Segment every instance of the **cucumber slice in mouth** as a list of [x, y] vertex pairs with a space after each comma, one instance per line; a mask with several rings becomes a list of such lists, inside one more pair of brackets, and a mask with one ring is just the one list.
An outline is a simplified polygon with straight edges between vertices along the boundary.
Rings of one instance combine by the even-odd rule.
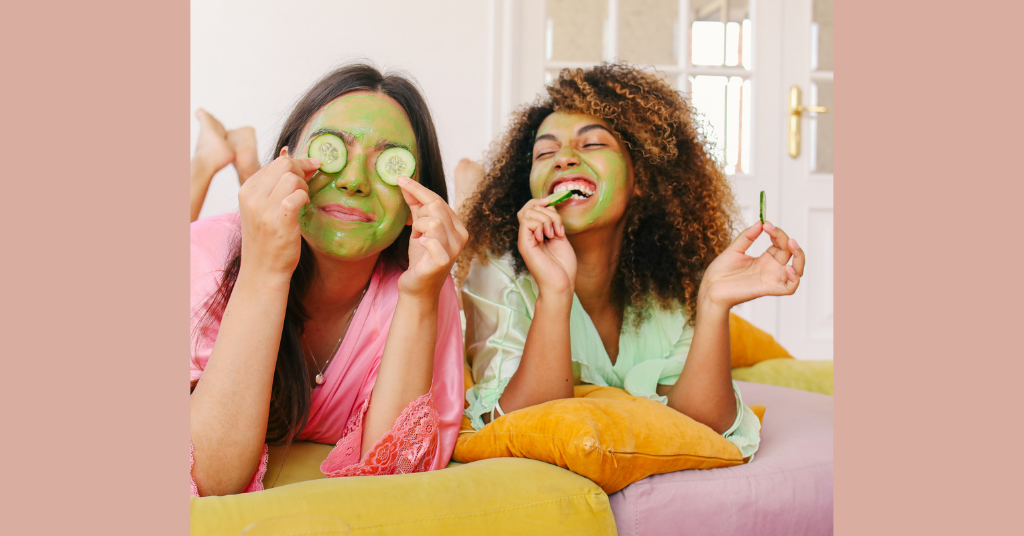
[[398, 186], [398, 177], [404, 177], [411, 178], [416, 169], [416, 161], [411, 152], [406, 149], [398, 147], [394, 147], [381, 152], [378, 156], [376, 162], [376, 170], [381, 179], [386, 183], [393, 186]]
[[556, 192], [546, 197], [547, 202], [547, 206], [553, 206], [567, 200], [573, 196], [574, 191], [570, 190], [565, 190]]
[[345, 148], [345, 142], [340, 138], [332, 134], [322, 134], [312, 139], [314, 140], [309, 143], [309, 149], [308, 158], [320, 158], [320, 171], [327, 173], [336, 173], [342, 170], [348, 161], [348, 149]]
[[763, 225], [765, 222], [765, 207], [766, 203], [765, 198], [765, 191], [760, 191], [760, 220]]

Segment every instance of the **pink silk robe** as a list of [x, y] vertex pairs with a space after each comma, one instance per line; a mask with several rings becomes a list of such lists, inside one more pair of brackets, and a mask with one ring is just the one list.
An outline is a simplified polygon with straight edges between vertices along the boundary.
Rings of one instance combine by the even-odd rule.
[[[320, 467], [326, 476], [341, 476], [406, 473], [445, 468], [450, 459], [461, 423], [464, 400], [463, 342], [456, 292], [450, 276], [440, 293], [438, 329], [431, 390], [410, 404], [396, 420], [394, 426], [359, 460], [359, 453], [362, 436], [362, 422], [375, 381], [398, 297], [397, 280], [403, 271], [385, 268], [379, 262], [340, 348], [324, 372], [325, 383], [313, 391], [308, 423], [297, 439], [337, 445]], [[196, 345], [196, 326], [200, 319], [206, 299], [215, 290], [230, 251], [231, 242], [239, 231], [239, 215], [235, 213], [203, 219], [191, 224], [191, 304], [192, 350], [190, 380], [195, 381], [201, 377], [211, 353], [220, 323], [216, 320], [206, 336]], [[261, 463], [246, 492], [263, 489], [262, 479], [267, 463], [267, 451], [265, 447]], [[193, 479], [192, 494], [199, 495]]]

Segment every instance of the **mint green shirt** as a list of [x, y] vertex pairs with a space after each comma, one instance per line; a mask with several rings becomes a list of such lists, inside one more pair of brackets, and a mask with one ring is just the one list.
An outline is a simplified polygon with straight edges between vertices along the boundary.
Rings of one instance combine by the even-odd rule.
[[[463, 302], [467, 323], [467, 358], [471, 364], [475, 385], [466, 394], [469, 406], [464, 412], [476, 430], [484, 426], [482, 416], [494, 410], [504, 389], [519, 366], [539, 292], [534, 280], [530, 274], [516, 275], [508, 258], [491, 258], [486, 265], [474, 262], [463, 286]], [[622, 388], [633, 396], [645, 397], [667, 405], [667, 397], [657, 395], [657, 385], [673, 385], [683, 369], [689, 350], [693, 334], [683, 307], [666, 311], [657, 306], [638, 329], [622, 329], [619, 340], [619, 353], [616, 362], [612, 364], [595, 326], [575, 295], [570, 315], [569, 332], [573, 373], [577, 385], [581, 383]], [[737, 407], [737, 418], [723, 436], [738, 447], [744, 457], [752, 456], [759, 446], [760, 421], [743, 402], [737, 384], [733, 382]]]

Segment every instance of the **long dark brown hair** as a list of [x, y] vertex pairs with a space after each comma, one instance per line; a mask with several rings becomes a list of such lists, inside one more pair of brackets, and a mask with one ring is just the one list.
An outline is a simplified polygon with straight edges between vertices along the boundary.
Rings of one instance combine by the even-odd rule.
[[[419, 182], [444, 199], [448, 199], [440, 151], [433, 122], [425, 101], [414, 83], [404, 75], [391, 72], [383, 73], [368, 64], [355, 64], [339, 68], [316, 82], [298, 102], [283, 126], [271, 158], [276, 157], [285, 146], [293, 150], [300, 145], [300, 136], [306, 125], [318, 111], [337, 98], [353, 91], [366, 90], [389, 96], [397, 102], [408, 115], [420, 152], [417, 163]], [[266, 441], [271, 444], [289, 443], [301, 433], [308, 419], [311, 400], [308, 372], [300, 340], [308, 317], [303, 301], [317, 272], [316, 260], [309, 245], [303, 238], [299, 262], [291, 277], [286, 311], [272, 386]], [[241, 242], [240, 234], [233, 240], [232, 249], [219, 286], [207, 300], [193, 337], [196, 348], [214, 321], [222, 317], [236, 281], [241, 263]], [[407, 227], [392, 244], [383, 251], [379, 261], [405, 268], [408, 264], [408, 244], [411, 230]]]
[[516, 111], [504, 136], [492, 148], [486, 162], [487, 172], [460, 215], [470, 234], [458, 262], [457, 279], [464, 280], [473, 259], [486, 260], [488, 252], [499, 257], [510, 253], [517, 274], [528, 271], [517, 246], [518, 228], [517, 213], [532, 196], [529, 183], [534, 143], [539, 126], [552, 112], [563, 111], [587, 114], [606, 120], [624, 143], [632, 161], [638, 194], [631, 199], [624, 214], [625, 224], [616, 273], [612, 282], [611, 303], [623, 313], [634, 313], [634, 326], [638, 326], [654, 304], [669, 310], [678, 304], [688, 308], [690, 324], [694, 323], [698, 287], [705, 269], [731, 242], [736, 212], [732, 189], [711, 152], [709, 143], [689, 102], [659, 77], [627, 64], [605, 64], [588, 69], [563, 69], [555, 82], [535, 102]]

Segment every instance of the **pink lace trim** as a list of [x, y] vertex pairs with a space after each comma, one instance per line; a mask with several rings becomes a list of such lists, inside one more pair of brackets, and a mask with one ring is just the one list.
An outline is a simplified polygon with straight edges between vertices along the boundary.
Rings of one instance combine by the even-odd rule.
[[[262, 481], [266, 472], [269, 459], [269, 450], [267, 445], [265, 444], [260, 464], [251, 481], [244, 491], [244, 493], [263, 490], [264, 488]], [[194, 479], [191, 475], [191, 471], [194, 466], [194, 446], [190, 440], [190, 474], [191, 496], [199, 496], [197, 486]]]
[[362, 438], [362, 428], [369, 401], [365, 401], [363, 405], [347, 424], [343, 436], [321, 466], [321, 471], [329, 477], [405, 474], [429, 470], [438, 446], [439, 418], [432, 396], [429, 392], [410, 403], [399, 416], [390, 430], [379, 439], [360, 461], [359, 455]]

